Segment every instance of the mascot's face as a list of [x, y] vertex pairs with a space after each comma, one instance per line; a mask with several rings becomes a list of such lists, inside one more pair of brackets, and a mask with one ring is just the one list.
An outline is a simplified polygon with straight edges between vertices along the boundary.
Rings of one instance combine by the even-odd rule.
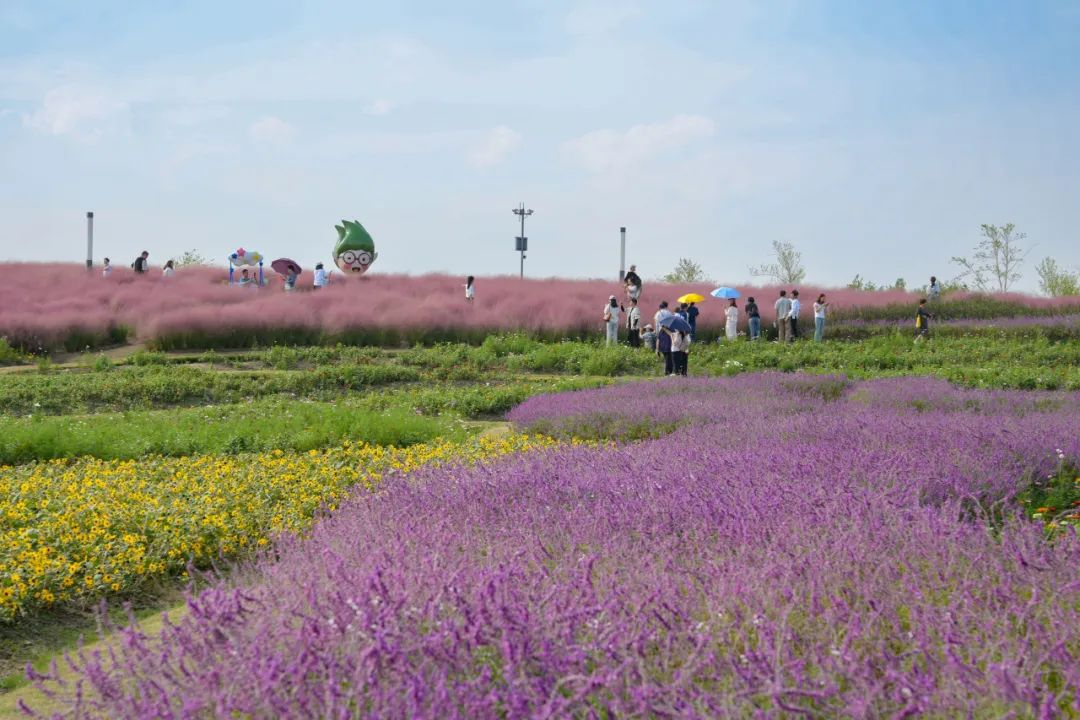
[[338, 232], [339, 240], [334, 249], [334, 260], [339, 269], [347, 275], [359, 276], [366, 272], [377, 257], [374, 247], [374, 243], [371, 237], [359, 222], [344, 221], [342, 226], [335, 226]]

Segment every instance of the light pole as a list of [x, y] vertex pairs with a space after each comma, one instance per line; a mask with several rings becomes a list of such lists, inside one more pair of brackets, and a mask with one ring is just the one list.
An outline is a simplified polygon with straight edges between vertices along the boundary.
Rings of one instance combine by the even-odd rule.
[[87, 224], [87, 251], [86, 266], [88, 270], [92, 268], [93, 262], [93, 227], [94, 213], [91, 211], [86, 212]]
[[521, 203], [519, 207], [512, 210], [512, 212], [520, 217], [521, 229], [521, 235], [515, 238], [515, 249], [520, 252], [520, 277], [523, 278], [523, 270], [525, 255], [527, 248], [527, 238], [525, 234], [525, 218], [534, 214], [532, 209], [525, 210], [525, 204]]

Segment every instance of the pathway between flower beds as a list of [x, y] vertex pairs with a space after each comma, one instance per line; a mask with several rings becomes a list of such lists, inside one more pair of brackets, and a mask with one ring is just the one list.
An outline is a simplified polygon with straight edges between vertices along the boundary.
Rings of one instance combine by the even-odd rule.
[[924, 378], [850, 383], [842, 378], [758, 375], [716, 380], [674, 379], [534, 398], [510, 414], [520, 426], [561, 435], [624, 438], [643, 436], [648, 423], [674, 432], [640, 443], [542, 450], [479, 467], [437, 467], [352, 499], [303, 538], [285, 538], [268, 556], [197, 597], [188, 616], [153, 639], [131, 631], [115, 660], [90, 659], [73, 717], [350, 717], [358, 714], [389, 717], [744, 716], [882, 717], [927, 713], [949, 717], [1048, 716], [1080, 710], [1080, 540], [1072, 528], [1051, 533], [1024, 513], [1017, 496], [1033, 483], [1062, 480], [1080, 457], [1080, 394], [964, 391]]

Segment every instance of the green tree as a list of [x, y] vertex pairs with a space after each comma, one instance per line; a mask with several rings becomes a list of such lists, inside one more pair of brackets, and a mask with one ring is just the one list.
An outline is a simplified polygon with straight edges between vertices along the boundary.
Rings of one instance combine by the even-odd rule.
[[193, 248], [182, 253], [179, 257], [174, 260], [174, 265], [178, 268], [186, 266], [199, 265], [209, 265], [210, 261]]
[[1036, 271], [1039, 277], [1039, 287], [1044, 294], [1054, 297], [1080, 295], [1080, 273], [1059, 267], [1053, 258], [1045, 257], [1036, 267]]
[[663, 281], [669, 283], [697, 283], [710, 281], [699, 264], [687, 258], [680, 258], [674, 270], [666, 274], [662, 278]]
[[774, 240], [772, 244], [775, 262], [749, 268], [751, 275], [771, 278], [780, 284], [791, 285], [801, 283], [807, 274], [802, 264], [801, 254], [791, 243]]
[[980, 291], [990, 291], [1007, 292], [1021, 276], [1019, 269], [1030, 250], [1024, 250], [1021, 243], [1027, 238], [1025, 233], [1015, 232], [1015, 225], [1010, 223], [1000, 227], [985, 224], [981, 225], [982, 238], [977, 245], [971, 258], [954, 256], [951, 261], [961, 266], [961, 271], [955, 280], [960, 281], [970, 280], [973, 286]]

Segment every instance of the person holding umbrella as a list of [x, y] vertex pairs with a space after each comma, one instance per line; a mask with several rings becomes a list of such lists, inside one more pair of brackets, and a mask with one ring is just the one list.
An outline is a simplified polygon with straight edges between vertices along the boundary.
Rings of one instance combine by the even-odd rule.
[[728, 341], [735, 341], [737, 337], [737, 326], [739, 313], [736, 299], [731, 299], [728, 306], [725, 311], [726, 320], [725, 333]]
[[294, 289], [296, 281], [302, 270], [296, 262], [288, 258], [279, 258], [271, 263], [271, 268], [277, 273], [285, 278], [284, 289], [291, 292]]
[[696, 293], [689, 293], [677, 299], [685, 307], [685, 317], [691, 328], [690, 333], [691, 338], [696, 338], [696, 324], [700, 309], [696, 307], [696, 303], [704, 301], [704, 297]]
[[660, 327], [659, 346], [662, 352], [665, 351], [665, 371], [667, 375], [686, 374], [686, 355], [689, 351], [690, 339], [690, 327], [687, 321], [679, 315], [670, 314], [663, 317], [659, 322]]

